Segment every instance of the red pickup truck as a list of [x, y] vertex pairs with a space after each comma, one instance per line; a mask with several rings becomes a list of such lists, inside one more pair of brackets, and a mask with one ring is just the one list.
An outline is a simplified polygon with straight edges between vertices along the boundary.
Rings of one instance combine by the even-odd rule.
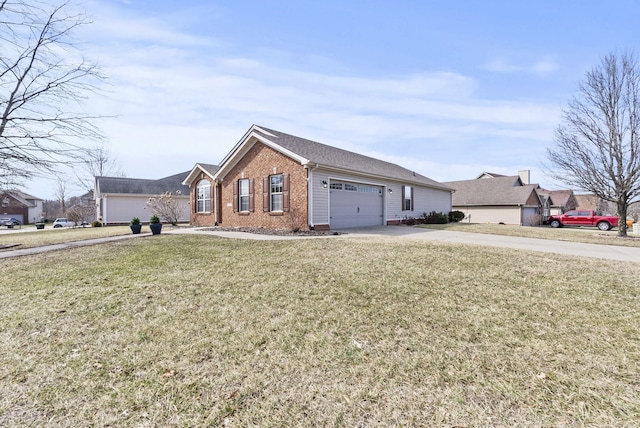
[[613, 227], [618, 226], [618, 218], [615, 216], [596, 216], [594, 211], [586, 210], [572, 210], [560, 215], [550, 216], [548, 220], [549, 226], [556, 228], [564, 226], [593, 226], [597, 227], [601, 230], [605, 231], [609, 230]]

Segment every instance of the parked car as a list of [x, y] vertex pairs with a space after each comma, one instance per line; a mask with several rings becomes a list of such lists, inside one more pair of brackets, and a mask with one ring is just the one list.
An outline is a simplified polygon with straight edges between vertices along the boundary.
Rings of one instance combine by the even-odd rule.
[[615, 216], [597, 216], [593, 210], [572, 210], [561, 215], [551, 216], [549, 217], [548, 222], [552, 227], [556, 228], [564, 226], [593, 226], [597, 227], [601, 230], [606, 231], [614, 227], [618, 226], [618, 218]]
[[58, 218], [54, 221], [53, 226], [53, 228], [70, 227], [75, 227], [77, 223], [68, 220], [67, 218]]
[[1, 218], [0, 221], [0, 226], [4, 226], [11, 227], [19, 225], [21, 225], [21, 222], [18, 220], [14, 218]]

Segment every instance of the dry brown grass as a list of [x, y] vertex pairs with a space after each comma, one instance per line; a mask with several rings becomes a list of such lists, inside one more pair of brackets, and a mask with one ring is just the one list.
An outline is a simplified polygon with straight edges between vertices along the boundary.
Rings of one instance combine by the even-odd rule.
[[104, 237], [131, 234], [129, 226], [90, 227], [62, 228], [54, 229], [50, 227], [42, 230], [37, 230], [32, 226], [27, 226], [17, 231], [12, 231], [4, 230], [0, 231], [0, 252], [3, 246], [10, 245], [9, 249], [22, 248], [29, 248], [76, 241]]
[[617, 237], [618, 230], [614, 229], [605, 232], [601, 231], [596, 228], [580, 227], [565, 227], [556, 229], [549, 226], [529, 227], [511, 225], [489, 224], [459, 223], [450, 223], [443, 225], [420, 225], [416, 227], [422, 227], [435, 229], [487, 234], [512, 236], [552, 240], [623, 246], [640, 247], [640, 236], [633, 235], [630, 230], [626, 238]]
[[0, 426], [485, 426], [634, 426], [640, 418], [640, 305], [638, 288], [640, 273], [626, 270], [624, 264], [487, 248], [358, 238], [267, 242], [227, 240], [208, 236], [164, 235], [66, 252], [73, 264], [61, 263], [60, 253], [14, 259], [4, 264], [0, 288]]

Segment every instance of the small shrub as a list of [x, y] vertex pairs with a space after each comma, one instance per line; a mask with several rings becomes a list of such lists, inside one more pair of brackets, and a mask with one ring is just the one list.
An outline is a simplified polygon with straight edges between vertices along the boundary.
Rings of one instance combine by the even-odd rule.
[[404, 222], [407, 225], [412, 226], [416, 224], [417, 224], [417, 222], [416, 218], [412, 217], [407, 217]]
[[156, 224], [161, 222], [160, 221], [159, 216], [154, 214], [150, 217], [150, 221], [148, 221], [152, 224]]
[[462, 211], [457, 210], [449, 212], [449, 217], [448, 215], [449, 222], [459, 222], [463, 220], [465, 216], [465, 215]]
[[426, 212], [421, 215], [421, 223], [426, 224], [444, 224], [448, 223], [448, 216], [441, 212], [431, 211], [428, 215]]
[[102, 222], [101, 222], [97, 220], [96, 220], [91, 223], [92, 228], [93, 227], [101, 227], [103, 226]]
[[132, 225], [139, 225], [140, 223], [140, 219], [137, 217], [133, 217], [130, 223]]

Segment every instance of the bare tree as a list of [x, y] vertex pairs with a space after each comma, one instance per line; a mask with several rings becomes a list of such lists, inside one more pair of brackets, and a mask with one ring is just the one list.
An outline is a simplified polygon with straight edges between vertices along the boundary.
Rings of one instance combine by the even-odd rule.
[[66, 217], [70, 220], [83, 227], [89, 224], [89, 222], [95, 214], [95, 210], [91, 205], [83, 204], [79, 204], [73, 206], [67, 210]]
[[112, 156], [107, 148], [103, 144], [93, 148], [84, 149], [84, 158], [81, 162], [80, 168], [74, 170], [79, 184], [84, 191], [90, 191], [94, 189], [95, 181], [95, 177], [113, 176], [118, 177], [124, 177], [125, 175], [121, 170], [117, 160]]
[[60, 204], [62, 216], [66, 215], [66, 201], [68, 197], [68, 193], [67, 182], [63, 177], [59, 176], [57, 180], [55, 191], [55, 195], [57, 200]]
[[593, 193], [603, 200], [615, 203], [619, 224], [618, 236], [627, 236], [626, 218], [629, 204], [640, 196], [640, 68], [634, 56], [628, 52], [620, 55], [610, 53], [603, 58], [600, 64], [591, 69], [564, 111], [562, 124], [556, 130], [555, 139], [556, 145], [546, 151], [552, 167], [547, 167], [549, 175], [568, 184]]
[[155, 197], [149, 198], [147, 204], [151, 209], [153, 213], [165, 221], [175, 226], [180, 220], [184, 212], [184, 207], [181, 203], [180, 200], [175, 197], [172, 192], [166, 192]]
[[82, 104], [88, 95], [97, 91], [97, 84], [104, 79], [97, 67], [78, 55], [72, 34], [78, 27], [89, 22], [84, 15], [72, 13], [72, 7], [65, 1], [52, 6], [49, 1], [27, 0], [0, 0], [0, 43], [2, 50], [0, 57], [0, 182], [14, 184], [39, 172], [51, 172], [57, 165], [82, 159], [83, 152], [77, 149], [84, 147], [86, 141], [100, 138], [100, 134], [94, 123], [96, 117], [82, 112]]

